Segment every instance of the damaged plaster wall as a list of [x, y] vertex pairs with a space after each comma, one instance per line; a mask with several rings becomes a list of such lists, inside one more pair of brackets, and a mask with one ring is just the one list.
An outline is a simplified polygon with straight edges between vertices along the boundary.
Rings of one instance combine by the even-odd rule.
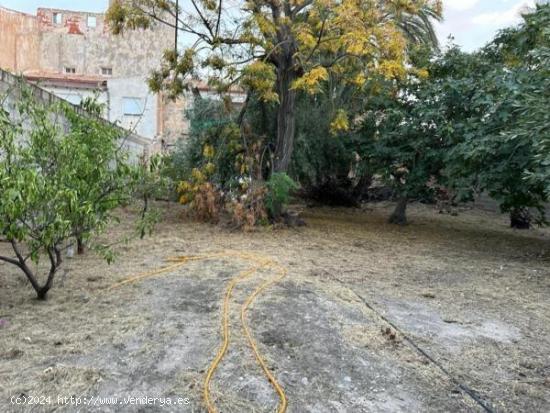
[[[182, 99], [172, 102], [150, 92], [146, 80], [152, 70], [158, 67], [165, 50], [173, 47], [173, 29], [163, 25], [155, 25], [152, 29], [131, 31], [116, 36], [111, 34], [106, 24], [104, 14], [48, 8], [38, 8], [36, 16], [0, 8], [0, 42], [4, 45], [0, 49], [0, 67], [13, 73], [29, 75], [39, 79], [40, 86], [77, 105], [80, 97], [84, 98], [99, 93], [100, 101], [107, 103], [109, 108], [105, 116], [108, 120], [130, 128], [136, 127], [136, 132], [152, 141], [173, 143], [177, 139], [186, 135], [188, 125], [185, 115], [186, 101]], [[97, 90], [90, 86], [86, 88], [76, 86], [80, 78], [85, 77], [107, 82], [107, 90]], [[132, 98], [143, 110], [143, 115], [138, 120], [135, 113], [128, 114], [124, 98]], [[68, 85], [59, 80], [59, 76], [65, 76], [76, 85]], [[57, 79], [51, 80], [50, 74], [56, 74]]]

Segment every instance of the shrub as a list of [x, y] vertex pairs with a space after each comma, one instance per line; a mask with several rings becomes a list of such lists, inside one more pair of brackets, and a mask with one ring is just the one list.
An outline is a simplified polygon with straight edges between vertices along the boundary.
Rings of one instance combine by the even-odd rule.
[[226, 207], [231, 217], [231, 221], [234, 226], [248, 231], [257, 225], [263, 225], [267, 224], [267, 214], [265, 206], [266, 188], [264, 184], [258, 181], [252, 183], [244, 192], [237, 197], [227, 203]]
[[264, 152], [263, 140], [244, 131], [237, 122], [236, 114], [228, 110], [223, 103], [202, 99], [196, 99], [193, 109], [188, 112], [190, 123], [190, 136], [187, 142], [178, 144], [175, 152], [171, 156], [169, 173], [179, 181], [177, 189], [179, 202], [188, 206], [192, 214], [199, 220], [209, 222], [219, 222], [224, 214], [228, 217], [233, 226], [248, 229], [260, 223], [267, 222], [267, 212], [265, 206], [265, 197], [267, 190], [262, 180], [262, 156]]
[[223, 186], [225, 186], [236, 177], [235, 164], [236, 156], [244, 150], [239, 127], [235, 122], [235, 114], [228, 112], [222, 103], [206, 99], [196, 98], [192, 108], [186, 114], [190, 122], [189, 137], [185, 140], [180, 140], [168, 158], [164, 173], [175, 182], [188, 180], [192, 174], [194, 168], [200, 168], [207, 163], [214, 163], [215, 170], [210, 179]]
[[161, 217], [159, 210], [151, 206], [150, 201], [154, 199], [166, 199], [173, 190], [173, 181], [163, 173], [167, 159], [161, 155], [157, 154], [149, 158], [143, 157], [134, 169], [134, 184], [133, 197], [143, 200], [143, 207], [140, 220], [138, 222], [138, 233], [142, 240], [147, 233], [151, 233], [154, 227]]
[[268, 211], [271, 218], [278, 218], [283, 213], [291, 198], [291, 192], [297, 190], [299, 186], [296, 182], [289, 177], [286, 173], [278, 172], [279, 173], [274, 173], [266, 184], [267, 188], [267, 193], [265, 199], [265, 203]]

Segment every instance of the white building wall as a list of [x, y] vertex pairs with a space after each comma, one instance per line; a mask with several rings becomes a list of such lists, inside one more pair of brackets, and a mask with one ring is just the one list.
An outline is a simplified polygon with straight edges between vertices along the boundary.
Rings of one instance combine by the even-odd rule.
[[[157, 96], [151, 93], [144, 77], [137, 77], [119, 78], [112, 78], [107, 81], [110, 107], [109, 116], [109, 120], [146, 138], [153, 140], [157, 133], [157, 125], [158, 101]], [[141, 103], [141, 112], [137, 115], [125, 113], [125, 98], [137, 98]]]
[[107, 91], [88, 89], [83, 89], [63, 87], [49, 85], [45, 85], [38, 82], [38, 86], [75, 105], [79, 105], [82, 101], [88, 98], [92, 99], [97, 98], [97, 102], [100, 104], [105, 104], [108, 108], [109, 102], [109, 95]]

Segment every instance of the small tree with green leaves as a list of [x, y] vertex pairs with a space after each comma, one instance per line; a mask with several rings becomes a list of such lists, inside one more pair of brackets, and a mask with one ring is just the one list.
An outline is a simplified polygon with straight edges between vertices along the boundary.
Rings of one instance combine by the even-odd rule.
[[141, 218], [138, 222], [138, 234], [142, 240], [147, 233], [151, 233], [156, 223], [160, 220], [161, 216], [157, 208], [152, 207], [151, 202], [153, 200], [167, 197], [167, 195], [174, 191], [173, 182], [165, 172], [168, 159], [161, 155], [157, 154], [148, 158], [142, 157], [134, 171], [134, 189], [133, 194], [135, 198], [139, 199], [144, 203], [141, 212]]
[[[78, 115], [68, 106], [48, 106], [38, 103], [28, 90], [22, 87], [21, 97], [16, 106], [16, 114], [11, 116], [0, 106], [0, 241], [9, 244], [13, 252], [11, 256], [0, 255], [0, 260], [15, 265], [25, 274], [40, 299], [45, 299], [53, 284], [55, 275], [62, 264], [63, 250], [73, 238], [86, 240], [106, 227], [111, 221], [111, 212], [120, 205], [129, 201], [134, 187], [132, 174], [119, 150], [120, 131], [113, 129], [97, 118]], [[31, 263], [38, 264], [45, 256], [49, 261], [49, 269], [45, 281], [41, 282], [40, 277], [32, 267]], [[70, 124], [65, 125], [63, 119]]]
[[[129, 194], [128, 187], [132, 174], [136, 175], [138, 168], [132, 168], [126, 161], [127, 156], [122, 147], [124, 136], [122, 131], [114, 127], [99, 117], [104, 108], [93, 99], [88, 99], [83, 102], [82, 106], [91, 116], [83, 116], [75, 111], [69, 104], [58, 104], [59, 108], [51, 108], [62, 114], [68, 123], [68, 129], [66, 139], [62, 142], [67, 151], [67, 158], [62, 166], [74, 174], [74, 178], [65, 182], [66, 186], [77, 194], [80, 204], [72, 209], [74, 225], [73, 229], [77, 243], [78, 254], [83, 254], [85, 244], [91, 234], [90, 229], [107, 222], [112, 211], [123, 202], [127, 202]], [[81, 156], [69, 156], [72, 152]], [[48, 116], [47, 109], [42, 116]]]
[[271, 218], [279, 218], [284, 212], [285, 207], [289, 204], [292, 191], [298, 190], [298, 186], [286, 173], [275, 172], [266, 183], [267, 191], [265, 202], [268, 211]]
[[435, 76], [429, 74], [438, 63], [431, 63], [431, 50], [427, 48], [418, 48], [412, 56], [415, 66], [406, 80], [398, 83], [384, 81], [380, 79], [370, 84], [366, 92], [370, 97], [367, 101], [361, 124], [362, 156], [367, 160], [368, 168], [382, 179], [392, 189], [397, 202], [388, 222], [403, 225], [407, 223], [406, 210], [408, 202], [412, 200], [430, 200], [434, 198], [436, 185], [441, 179], [441, 173], [444, 167], [443, 156], [447, 142], [444, 138], [451, 113], [444, 107], [448, 102], [443, 86]]

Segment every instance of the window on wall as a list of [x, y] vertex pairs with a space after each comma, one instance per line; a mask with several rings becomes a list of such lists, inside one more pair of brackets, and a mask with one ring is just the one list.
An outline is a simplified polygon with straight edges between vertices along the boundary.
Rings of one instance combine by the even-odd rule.
[[143, 99], [134, 97], [123, 97], [123, 107], [124, 115], [131, 116], [141, 116], [144, 111]]
[[52, 16], [53, 24], [60, 25], [62, 24], [62, 13], [53, 13], [53, 18]]
[[65, 67], [65, 73], [70, 74], [75, 74], [76, 72], [76, 68], [72, 67]]
[[95, 28], [97, 25], [97, 20], [95, 16], [88, 16], [87, 19], [87, 26], [90, 28]]
[[105, 76], [112, 76], [113, 70], [112, 72], [112, 68], [108, 67], [102, 67], [101, 70], [101, 74]]

